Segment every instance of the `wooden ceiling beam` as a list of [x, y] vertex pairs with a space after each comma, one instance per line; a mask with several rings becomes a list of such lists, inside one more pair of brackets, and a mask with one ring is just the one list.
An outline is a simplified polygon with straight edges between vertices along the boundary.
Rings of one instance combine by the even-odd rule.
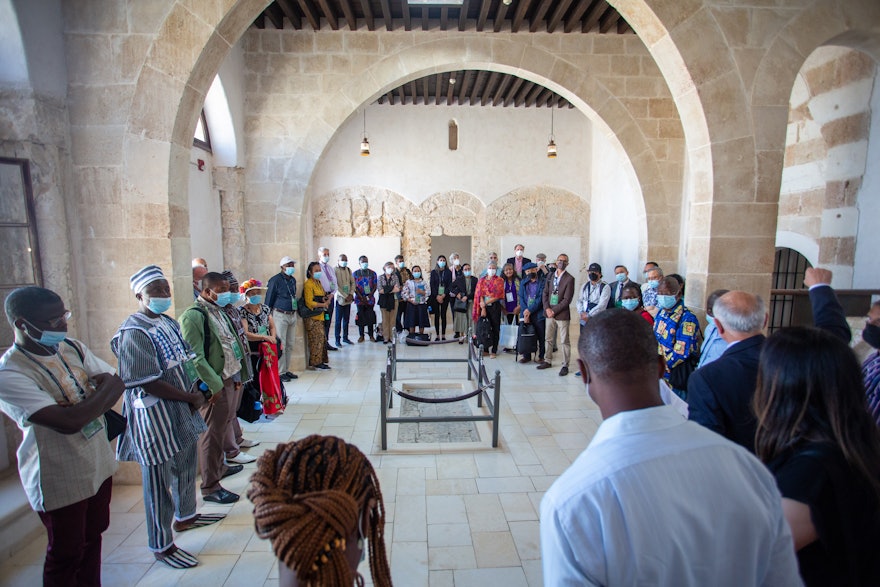
[[449, 8], [446, 6], [441, 7], [440, 26], [441, 31], [447, 31], [448, 27]]
[[405, 90], [403, 85], [400, 85], [397, 90], [401, 105], [405, 105], [406, 103], [406, 97]]
[[334, 12], [329, 5], [328, 0], [318, 0], [319, 5], [326, 19], [332, 30], [338, 30], [338, 20]]
[[504, 21], [509, 5], [502, 3], [498, 6], [494, 20], [494, 25], [493, 29], [496, 33], [500, 32], [503, 25], [505, 21]]
[[532, 18], [530, 26], [529, 31], [533, 33], [537, 32], [541, 22], [544, 21], [544, 18], [553, 0], [542, 0], [541, 4], [538, 7], [533, 18]]
[[522, 78], [513, 76], [513, 81], [505, 95], [503, 104], [506, 108], [511, 102], [512, 104], [517, 93], [520, 88], [526, 81]]
[[540, 93], [535, 102], [535, 107], [542, 107], [546, 105], [549, 100], [553, 95], [553, 91], [547, 88], [543, 88], [543, 91]]
[[488, 15], [492, 0], [481, 0], [481, 6], [477, 22], [476, 29], [478, 32], [482, 32], [484, 28]]
[[448, 83], [446, 98], [446, 105], [452, 105], [453, 103], [455, 84], [451, 83], [451, 79], [460, 79], [462, 76], [457, 72], [450, 72], [450, 83]]
[[502, 75], [498, 72], [492, 72], [487, 81], [481, 95], [481, 106], [486, 106], [489, 102], [493, 96], [494, 88], [498, 83], [499, 77]]
[[429, 31], [429, 25], [428, 21], [429, 11], [428, 7], [422, 7], [421, 11], [422, 31]]
[[534, 88], [527, 94], [525, 101], [525, 106], [530, 107], [534, 105], [538, 97], [542, 92], [545, 88], [537, 84], [534, 84]]
[[431, 95], [429, 91], [429, 77], [425, 76], [422, 80], [422, 84], [423, 102], [424, 105], [428, 105]]
[[295, 10], [290, 0], [276, 0], [276, 4], [280, 7], [285, 16], [288, 18], [295, 29], [302, 29], [302, 20], [299, 14]]
[[625, 34], [632, 29], [631, 28], [628, 23], [625, 19], [621, 17], [617, 23], [617, 34]]
[[465, 105], [465, 100], [468, 96], [468, 92], [473, 73], [472, 71], [464, 71], [459, 82], [460, 86], [458, 94], [458, 105]]
[[383, 18], [387, 31], [393, 31], [393, 21], [389, 3], [389, 0], [381, 0], [381, 5]]
[[390, 105], [394, 106], [395, 98], [394, 93], [395, 92], [391, 91], [386, 94], [386, 95]]
[[281, 30], [283, 29], [283, 15], [280, 10], [278, 6], [274, 4], [270, 4], [264, 12], [266, 16], [276, 29]]
[[357, 21], [353, 11], [353, 7], [351, 4], [350, 0], [340, 0], [340, 4], [347, 23], [349, 27], [349, 29], [353, 31], [357, 29]]
[[298, 4], [300, 8], [315, 31], [320, 30], [320, 21], [315, 12], [309, 0], [297, 0]]
[[375, 21], [370, 4], [370, 0], [360, 0], [360, 2], [366, 23], [369, 31], [375, 31]]
[[609, 7], [599, 21], [600, 33], [604, 34], [610, 31], [617, 23], [620, 18], [619, 14], [613, 7]]
[[441, 105], [441, 99], [443, 96], [442, 92], [443, 82], [443, 73], [438, 73], [435, 77], [435, 105]]
[[564, 31], [566, 33], [571, 33], [577, 28], [586, 11], [594, 0], [579, 0], [578, 3], [569, 15], [565, 22]]
[[404, 31], [410, 31], [412, 27], [410, 10], [408, 2], [404, 0], [402, 2], [402, 12], [404, 24]]
[[515, 76], [503, 74], [501, 78], [498, 86], [494, 93], [493, 101], [492, 102], [492, 106], [497, 106], [503, 103], [504, 98], [507, 87], [513, 82]]
[[470, 105], [474, 105], [478, 97], [482, 97], [486, 90], [486, 81], [489, 71], [482, 70], [478, 72], [471, 92], [470, 99]]
[[460, 10], [459, 16], [458, 29], [460, 31], [465, 31], [467, 23], [467, 16], [469, 5], [469, 0], [464, 0]]
[[417, 81], [413, 80], [406, 85], [409, 87], [410, 93], [412, 99], [412, 103], [414, 106], [417, 102], [418, 94], [417, 89], [416, 82]]
[[572, 0], [561, 0], [552, 14], [548, 22], [547, 29], [547, 33], [553, 33], [564, 15], [571, 5]]
[[595, 0], [594, 4], [590, 7], [582, 26], [582, 32], [585, 33], [589, 32], [595, 27], [608, 5], [607, 0]]
[[525, 82], [517, 93], [514, 99], [514, 106], [517, 107], [524, 104], [527, 96], [533, 88], [534, 84], [531, 82]]
[[260, 13], [257, 17], [254, 22], [254, 25], [260, 30], [264, 30], [265, 28], [265, 20], [266, 18], [264, 12]]
[[511, 29], [513, 33], [519, 32], [519, 29], [523, 22], [525, 16], [533, 0], [521, 0], [519, 2], [512, 22]]

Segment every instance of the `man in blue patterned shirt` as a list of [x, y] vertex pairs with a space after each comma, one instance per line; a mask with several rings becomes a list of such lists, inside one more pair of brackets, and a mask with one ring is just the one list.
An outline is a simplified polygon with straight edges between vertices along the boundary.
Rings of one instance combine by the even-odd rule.
[[670, 378], [671, 372], [700, 351], [701, 332], [697, 318], [684, 304], [681, 294], [681, 287], [676, 279], [669, 275], [659, 280], [657, 288], [657, 306], [659, 310], [655, 319], [654, 332], [658, 342], [660, 354], [664, 356], [667, 365], [665, 379], [679, 396], [686, 400], [686, 385], [676, 385]]

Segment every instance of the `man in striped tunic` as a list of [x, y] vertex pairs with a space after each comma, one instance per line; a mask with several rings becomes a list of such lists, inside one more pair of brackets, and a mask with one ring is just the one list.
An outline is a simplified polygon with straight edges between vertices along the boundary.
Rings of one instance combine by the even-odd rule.
[[150, 264], [129, 278], [140, 309], [125, 320], [111, 341], [111, 348], [118, 358], [118, 371], [126, 386], [123, 401], [123, 412], [129, 424], [117, 447], [117, 459], [121, 461], [137, 461], [141, 466], [149, 548], [157, 559], [173, 568], [191, 568], [199, 562], [193, 555], [174, 545], [172, 528], [179, 532], [216, 523], [226, 516], [197, 514], [195, 483], [197, 463], [197, 439], [207, 428], [198, 410], [205, 402], [205, 398], [195, 387], [197, 376], [193, 362], [194, 354], [183, 338], [176, 321], [164, 314], [171, 306], [170, 286], [159, 267]]

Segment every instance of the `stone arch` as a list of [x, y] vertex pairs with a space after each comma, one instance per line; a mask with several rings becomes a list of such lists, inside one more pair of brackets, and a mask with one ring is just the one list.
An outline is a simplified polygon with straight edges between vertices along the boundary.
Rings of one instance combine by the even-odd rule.
[[[603, 131], [611, 142], [619, 147], [633, 167], [643, 197], [649, 243], [658, 243], [663, 252], [674, 248], [679, 222], [680, 195], [667, 184], [656, 157], [638, 123], [624, 104], [606, 87], [588, 72], [540, 48], [513, 44], [509, 41], [482, 35], [469, 35], [461, 37], [431, 40], [388, 56], [374, 64], [342, 89], [341, 96], [345, 100], [336, 105], [325, 106], [325, 114], [333, 114], [335, 118], [323, 117], [321, 128], [327, 135], [323, 137], [325, 147], [331, 141], [332, 135], [349, 118], [356, 115], [358, 108], [397, 86], [432, 73], [474, 68], [511, 74], [547, 87], [566, 98]], [[295, 182], [300, 185], [310, 182], [312, 166], [302, 166], [301, 176]], [[338, 118], [340, 109], [345, 110], [345, 119]], [[315, 164], [320, 156], [316, 154], [313, 159]], [[669, 240], [670, 231], [676, 235]], [[305, 197], [310, 200], [308, 188]]]
[[[312, 203], [312, 226], [316, 235], [335, 237], [365, 237], [404, 236], [406, 220], [417, 207], [403, 195], [385, 188], [372, 186], [351, 186], [344, 188], [339, 188], [323, 194]], [[317, 247], [316, 243], [309, 250]]]

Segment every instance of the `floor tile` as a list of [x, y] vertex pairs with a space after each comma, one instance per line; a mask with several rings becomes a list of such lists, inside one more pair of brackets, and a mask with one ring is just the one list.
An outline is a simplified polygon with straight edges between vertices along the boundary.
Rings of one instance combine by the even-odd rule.
[[521, 564], [513, 539], [510, 532], [477, 532], [472, 534], [473, 548], [476, 558], [478, 567], [502, 567], [517, 566]]

